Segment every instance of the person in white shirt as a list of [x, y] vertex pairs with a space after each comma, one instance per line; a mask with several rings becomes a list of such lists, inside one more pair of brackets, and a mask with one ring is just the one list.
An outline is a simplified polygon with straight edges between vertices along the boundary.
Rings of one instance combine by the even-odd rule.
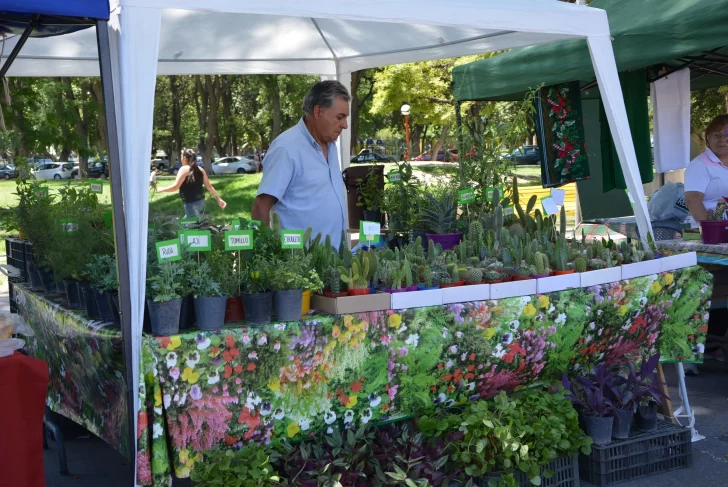
[[697, 223], [707, 219], [708, 211], [715, 209], [718, 203], [728, 196], [728, 114], [723, 114], [714, 118], [706, 129], [705, 137], [708, 148], [691, 162], [685, 173], [685, 190], [686, 202], [691, 215]]

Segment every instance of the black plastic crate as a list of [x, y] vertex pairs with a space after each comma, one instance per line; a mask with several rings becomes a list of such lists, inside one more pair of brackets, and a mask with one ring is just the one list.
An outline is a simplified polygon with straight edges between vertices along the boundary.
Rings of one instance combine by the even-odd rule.
[[[578, 455], [571, 457], [560, 457], [541, 468], [541, 487], [580, 487], [579, 468]], [[526, 474], [517, 470], [514, 474], [516, 484], [520, 487], [532, 487], [532, 484]], [[500, 480], [501, 475], [494, 473], [475, 481], [473, 485], [476, 487], [488, 487], [489, 480]], [[549, 469], [553, 474], [550, 478], [546, 478], [544, 474]]]
[[616, 484], [692, 466], [692, 442], [690, 429], [660, 421], [656, 432], [644, 433], [634, 430], [627, 440], [614, 440], [610, 445], [604, 446], [593, 445], [591, 455], [579, 455], [579, 470], [581, 479], [600, 487]]
[[6, 238], [6, 251], [9, 250], [6, 254], [8, 257], [12, 257], [21, 261], [25, 262], [25, 242], [16, 238]]
[[22, 278], [16, 277], [11, 277], [7, 279], [9, 280], [8, 285], [9, 307], [11, 313], [17, 313], [18, 311], [17, 306], [17, 302], [15, 298], [15, 284], [23, 282]]

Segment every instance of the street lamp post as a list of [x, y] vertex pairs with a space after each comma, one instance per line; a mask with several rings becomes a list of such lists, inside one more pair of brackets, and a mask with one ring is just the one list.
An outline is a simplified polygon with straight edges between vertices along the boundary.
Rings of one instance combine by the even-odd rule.
[[406, 146], [406, 160], [410, 160], [411, 155], [410, 152], [410, 141], [409, 126], [409, 122], [410, 106], [406, 103], [401, 106], [401, 112], [404, 117], [405, 124]]

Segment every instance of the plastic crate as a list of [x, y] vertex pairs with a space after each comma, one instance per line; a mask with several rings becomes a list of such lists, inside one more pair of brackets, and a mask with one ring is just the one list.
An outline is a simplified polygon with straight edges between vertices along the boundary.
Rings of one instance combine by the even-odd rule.
[[611, 485], [692, 466], [692, 446], [690, 429], [660, 421], [657, 430], [651, 433], [633, 432], [627, 440], [614, 440], [609, 446], [593, 446], [591, 455], [579, 455], [579, 470], [581, 479], [600, 487]]
[[18, 313], [17, 303], [14, 291], [15, 284], [23, 282], [22, 278], [16, 277], [11, 277], [7, 279], [9, 280], [8, 285], [9, 307], [11, 313]]
[[[541, 487], [580, 487], [578, 455], [572, 457], [559, 457], [542, 468]], [[514, 474], [516, 484], [520, 487], [532, 487], [532, 484], [526, 474], [517, 470]], [[498, 474], [493, 474], [481, 478], [474, 482], [474, 487], [488, 487], [489, 480], [500, 480], [501, 476]], [[549, 469], [553, 474], [550, 478], [546, 478], [543, 473]]]

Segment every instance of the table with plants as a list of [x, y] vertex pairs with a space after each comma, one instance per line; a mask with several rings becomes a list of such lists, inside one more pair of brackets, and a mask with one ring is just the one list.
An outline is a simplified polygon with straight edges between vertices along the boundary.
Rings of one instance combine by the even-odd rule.
[[[229, 474], [263, 485], [278, 475], [291, 485], [314, 485], [327, 479], [347, 485], [384, 485], [387, 479], [439, 481], [485, 476], [499, 470], [507, 479], [524, 471], [531, 479], [541, 476], [541, 467], [562, 458], [564, 471], [573, 466], [567, 460], [591, 443], [579, 430], [575, 411], [563, 395], [544, 393], [544, 388], [584, 374], [572, 389], [579, 408], [611, 419], [618, 409], [634, 409], [641, 403], [648, 422], [660, 397], [654, 377], [657, 361], [702, 361], [712, 276], [695, 264], [695, 254], [663, 256], [661, 248], [632, 243], [566, 241], [565, 215], [545, 217], [513, 200], [515, 215], [505, 216], [497, 189], [492, 209], [458, 215], [458, 199], [446, 188], [436, 188], [423, 214], [439, 223], [425, 228], [459, 235], [450, 249], [419, 236], [395, 248], [361, 251], [354, 255], [304, 231], [301, 250], [285, 249], [285, 230], [278, 227], [274, 214], [272, 228], [259, 228], [255, 222], [237, 221], [252, 236], [252, 248], [229, 256], [231, 295], [239, 285], [246, 315], [252, 310], [253, 321], [226, 324], [223, 315], [208, 327], [144, 339], [137, 483], [162, 486], [173, 475], [202, 483]], [[195, 275], [194, 271], [171, 272], [168, 268], [198, 267], [224, 244], [224, 235], [213, 237], [212, 252], [201, 256], [189, 247], [176, 262], [153, 262], [151, 299], [170, 298], [179, 310], [185, 279], [168, 278], [161, 287], [159, 276]], [[540, 425], [527, 432], [533, 439], [511, 438], [508, 433], [538, 421], [527, 412], [551, 408], [557, 433]], [[313, 292], [313, 306], [325, 299], [337, 302], [335, 309], [356, 309], [340, 314], [302, 314], [302, 289]], [[604, 400], [592, 406], [586, 396], [609, 387], [634, 389], [631, 396]], [[611, 370], [649, 358], [649, 363], [624, 385]], [[492, 430], [463, 435], [457, 427], [464, 421], [493, 423]], [[355, 303], [368, 303], [380, 293], [390, 296], [390, 307], [360, 310]], [[298, 289], [296, 302], [278, 310], [280, 293]], [[257, 478], [246, 477], [249, 462], [262, 462]], [[386, 453], [395, 449], [414, 453], [407, 460]], [[600, 365], [609, 370], [608, 378], [590, 371]], [[556, 445], [525, 454], [535, 443]], [[194, 294], [226, 294], [209, 287]], [[513, 428], [510, 414], [523, 419]], [[523, 453], [511, 457], [513, 444]], [[276, 319], [284, 311], [289, 321]], [[220, 469], [231, 462], [236, 468]]]

